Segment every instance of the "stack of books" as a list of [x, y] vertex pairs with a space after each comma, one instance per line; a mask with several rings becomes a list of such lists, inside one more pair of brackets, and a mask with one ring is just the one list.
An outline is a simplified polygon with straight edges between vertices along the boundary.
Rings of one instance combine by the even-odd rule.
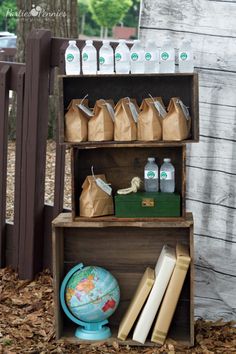
[[144, 344], [150, 331], [154, 323], [154, 326], [151, 335], [151, 341], [160, 344], [164, 344], [178, 301], [191, 260], [189, 255], [189, 251], [188, 247], [182, 244], [178, 243], [175, 248], [167, 245], [164, 245], [155, 267], [155, 270], [147, 268], [139, 284], [131, 302], [120, 324], [118, 334], [118, 338], [125, 341], [134, 326], [133, 339], [138, 342]]

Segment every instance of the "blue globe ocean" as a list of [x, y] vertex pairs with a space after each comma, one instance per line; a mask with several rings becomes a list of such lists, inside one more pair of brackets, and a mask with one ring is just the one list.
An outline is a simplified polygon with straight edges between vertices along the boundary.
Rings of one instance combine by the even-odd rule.
[[110, 272], [103, 268], [95, 266], [88, 266], [75, 272], [74, 272], [68, 281], [65, 288], [65, 298], [66, 304], [71, 314], [81, 321], [88, 322], [98, 322], [107, 319], [116, 309], [118, 305], [120, 297], [120, 290], [117, 282]]

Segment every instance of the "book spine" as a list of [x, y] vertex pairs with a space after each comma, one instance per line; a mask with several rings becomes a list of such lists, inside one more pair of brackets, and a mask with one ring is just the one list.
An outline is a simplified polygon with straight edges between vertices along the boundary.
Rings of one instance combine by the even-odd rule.
[[180, 257], [177, 261], [174, 271], [171, 278], [159, 312], [154, 329], [152, 334], [151, 341], [163, 345], [167, 336], [170, 325], [177, 305], [182, 288], [186, 277], [190, 262], [190, 258], [182, 258]]
[[153, 287], [142, 312], [139, 319], [133, 334], [133, 340], [137, 341], [144, 344], [151, 327], [160, 304], [166, 289], [172, 273], [175, 265], [175, 260], [165, 257], [163, 263], [157, 276]]

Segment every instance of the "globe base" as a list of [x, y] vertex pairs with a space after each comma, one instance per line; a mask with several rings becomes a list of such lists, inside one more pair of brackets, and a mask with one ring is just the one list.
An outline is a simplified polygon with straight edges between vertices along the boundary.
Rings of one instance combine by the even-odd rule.
[[110, 337], [111, 337], [111, 332], [109, 327], [105, 326], [104, 327], [98, 326], [93, 326], [96, 328], [92, 329], [91, 330], [91, 325], [90, 323], [90, 328], [89, 330], [80, 326], [76, 329], [75, 334], [76, 337], [83, 340], [104, 340]]

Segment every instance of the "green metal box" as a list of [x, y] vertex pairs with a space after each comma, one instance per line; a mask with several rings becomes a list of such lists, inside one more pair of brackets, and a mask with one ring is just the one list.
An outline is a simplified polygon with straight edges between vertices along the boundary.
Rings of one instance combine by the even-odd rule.
[[125, 195], [115, 195], [115, 216], [121, 218], [135, 218], [158, 217], [181, 217], [181, 204], [180, 195], [176, 193], [149, 192], [148, 192], [139, 192]]

